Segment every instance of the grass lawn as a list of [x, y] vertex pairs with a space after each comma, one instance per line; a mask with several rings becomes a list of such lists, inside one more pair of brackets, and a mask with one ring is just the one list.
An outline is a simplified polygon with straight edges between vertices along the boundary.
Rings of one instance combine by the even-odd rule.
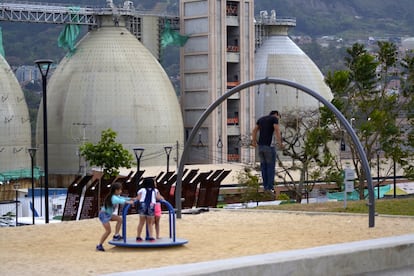
[[[333, 212], [356, 213], [368, 213], [368, 209], [367, 200], [363, 200], [359, 201], [347, 201], [347, 208], [344, 208], [344, 201], [332, 202], [319, 203], [305, 204], [296, 204], [296, 203], [271, 206], [261, 206], [257, 207], [258, 209], [275, 210], [298, 211], [321, 212]], [[414, 197], [409, 198], [385, 199], [375, 200], [375, 212], [381, 215], [395, 215], [414, 216]]]

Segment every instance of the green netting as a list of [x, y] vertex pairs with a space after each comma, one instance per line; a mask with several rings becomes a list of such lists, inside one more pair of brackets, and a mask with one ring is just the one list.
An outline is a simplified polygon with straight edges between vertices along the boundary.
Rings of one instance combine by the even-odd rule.
[[[341, 201], [345, 200], [344, 199], [344, 192], [338, 192], [336, 193], [329, 193], [327, 194], [328, 198], [329, 199]], [[360, 200], [358, 191], [355, 191], [351, 193], [347, 193], [347, 200]], [[380, 187], [380, 198], [384, 197], [384, 193], [385, 194], [391, 189], [391, 185], [388, 185]], [[375, 186], [374, 191], [375, 196], [377, 196], [378, 191], [378, 187], [376, 187]], [[366, 188], [364, 191], [364, 195], [366, 198], [368, 194], [368, 190]]]
[[5, 57], [5, 54], [3, 46], [2, 34], [2, 30], [0, 26], [0, 55], [4, 57]]
[[161, 35], [161, 44], [162, 48], [164, 48], [169, 45], [182, 46], [187, 42], [188, 38], [188, 36], [179, 34], [178, 32], [171, 29], [170, 24], [167, 20], [163, 31]]
[[[0, 181], [3, 182], [20, 179], [27, 178], [31, 178], [32, 174], [31, 168], [27, 169], [22, 169], [0, 172]], [[42, 176], [44, 176], [44, 172], [39, 169], [38, 167], [34, 167], [33, 173], [35, 179], [39, 179]]]
[[[68, 55], [72, 55], [76, 50], [75, 43], [76, 45], [76, 40], [80, 32], [80, 27], [79, 25], [67, 24], [64, 29], [59, 35], [58, 40], [58, 46], [68, 50], [69, 51]], [[75, 13], [71, 15], [72, 20], [76, 21], [77, 20], [78, 20], [79, 15], [75, 12], [77, 12], [81, 9], [78, 7], [73, 7], [69, 8], [70, 11]]]

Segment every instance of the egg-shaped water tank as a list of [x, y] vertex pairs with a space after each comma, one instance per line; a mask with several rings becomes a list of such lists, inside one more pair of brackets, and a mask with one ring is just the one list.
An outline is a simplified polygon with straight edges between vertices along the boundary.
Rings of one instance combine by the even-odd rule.
[[[255, 57], [255, 74], [257, 79], [268, 77], [289, 80], [300, 84], [318, 93], [326, 99], [331, 100], [333, 96], [329, 88], [324, 81], [324, 77], [316, 65], [287, 35], [287, 29], [285, 26], [269, 25], [265, 27], [269, 36], [263, 40], [263, 44], [257, 49]], [[320, 106], [317, 100], [301, 91], [297, 91], [293, 88], [280, 85], [264, 85], [259, 87], [256, 96], [256, 118], [266, 115], [272, 110], [278, 110], [283, 113], [284, 111], [291, 110], [315, 109]]]
[[[145, 149], [140, 161], [141, 166], [166, 165], [166, 154], [163, 146], [175, 146], [177, 141], [181, 146], [183, 142], [183, 123], [181, 111], [177, 97], [169, 78], [157, 60], [151, 54], [126, 28], [114, 26], [110, 23], [90, 32], [78, 43], [76, 52], [71, 56], [67, 56], [60, 62], [47, 85], [48, 144], [49, 170], [51, 174], [71, 174], [81, 172], [85, 164], [79, 154], [79, 147], [85, 140], [94, 143], [99, 141], [103, 130], [110, 128], [117, 133], [117, 142], [121, 144], [133, 154], [133, 147], [141, 147]], [[37, 140], [41, 149], [42, 134], [42, 109], [38, 116]]]
[[29, 115], [27, 106], [24, 95], [18, 82], [11, 68], [4, 58], [0, 54], [0, 142], [0, 173], [8, 171], [24, 169], [30, 169], [31, 165], [30, 156], [27, 150], [31, 145], [31, 132]]

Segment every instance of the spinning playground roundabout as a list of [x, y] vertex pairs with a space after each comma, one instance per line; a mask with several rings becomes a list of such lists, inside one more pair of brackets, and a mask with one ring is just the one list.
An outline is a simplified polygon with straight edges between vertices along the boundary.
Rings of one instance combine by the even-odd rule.
[[120, 247], [139, 248], [147, 248], [168, 247], [179, 246], [188, 243], [188, 240], [182, 239], [176, 237], [176, 229], [175, 212], [173, 206], [168, 202], [162, 199], [161, 204], [163, 204], [168, 208], [169, 220], [169, 238], [165, 238], [157, 239], [154, 241], [149, 241], [148, 228], [146, 234], [146, 238], [142, 241], [137, 242], [135, 237], [127, 237], [127, 215], [131, 205], [127, 204], [123, 209], [122, 214], [123, 219], [122, 228], [122, 235], [123, 239], [117, 241], [113, 240], [109, 241], [109, 244]]

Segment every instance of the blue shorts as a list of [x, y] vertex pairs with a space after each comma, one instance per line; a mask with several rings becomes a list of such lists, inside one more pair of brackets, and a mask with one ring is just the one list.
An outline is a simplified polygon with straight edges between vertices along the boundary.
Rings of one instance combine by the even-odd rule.
[[141, 216], [146, 216], [153, 217], [155, 213], [155, 204], [150, 204], [150, 206], [148, 206], [144, 203], [146, 202], [139, 202], [138, 210], [138, 214]]
[[99, 214], [99, 219], [102, 223], [106, 223], [110, 221], [112, 217], [112, 214], [107, 214], [106, 212], [102, 211], [100, 211]]

